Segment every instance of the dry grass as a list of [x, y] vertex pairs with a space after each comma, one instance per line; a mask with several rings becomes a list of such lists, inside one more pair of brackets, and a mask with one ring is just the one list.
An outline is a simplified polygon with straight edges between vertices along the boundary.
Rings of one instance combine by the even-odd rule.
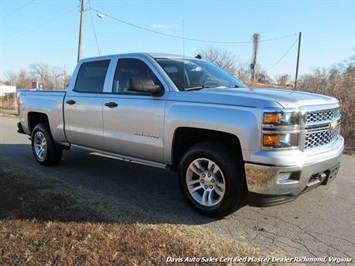
[[92, 192], [76, 189], [53, 179], [28, 170], [0, 158], [0, 185], [1, 189], [0, 198], [0, 265], [167, 265], [167, 257], [178, 258], [194, 257], [198, 258], [207, 257], [268, 257], [273, 256], [280, 257], [285, 255], [269, 254], [265, 253], [251, 246], [243, 245], [216, 235], [199, 226], [189, 226], [185, 225], [137, 223], [137, 217], [145, 214], [128, 206], [120, 206], [120, 213], [113, 215], [109, 214], [116, 211], [114, 206], [109, 204], [109, 200], [101, 198]]
[[345, 140], [345, 150], [347, 154], [355, 154], [355, 110], [354, 106], [355, 98], [355, 66], [349, 66], [346, 70], [342, 70], [338, 65], [330, 69], [315, 70], [313, 74], [302, 77], [300, 84], [300, 90], [327, 95], [337, 98], [340, 102], [341, 106], [342, 116], [341, 133]]

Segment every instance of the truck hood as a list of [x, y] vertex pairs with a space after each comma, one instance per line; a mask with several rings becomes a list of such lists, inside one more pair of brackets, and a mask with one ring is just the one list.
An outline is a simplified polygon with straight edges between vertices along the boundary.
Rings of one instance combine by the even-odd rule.
[[335, 98], [323, 95], [311, 93], [297, 91], [277, 89], [253, 88], [206, 88], [201, 90], [188, 92], [179, 93], [182, 97], [184, 93], [189, 94], [188, 99], [200, 102], [218, 103], [222, 104], [246, 106], [255, 108], [256, 107], [262, 108], [269, 107], [297, 108], [302, 106], [334, 104], [339, 102]]

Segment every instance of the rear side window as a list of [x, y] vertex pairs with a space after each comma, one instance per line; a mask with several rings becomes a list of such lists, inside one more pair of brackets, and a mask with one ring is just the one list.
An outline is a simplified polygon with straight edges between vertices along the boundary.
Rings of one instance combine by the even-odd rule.
[[82, 64], [79, 70], [75, 86], [74, 91], [78, 92], [89, 93], [98, 93], [103, 92], [103, 88], [108, 67], [109, 67], [110, 60], [102, 60], [98, 61], [88, 62]]

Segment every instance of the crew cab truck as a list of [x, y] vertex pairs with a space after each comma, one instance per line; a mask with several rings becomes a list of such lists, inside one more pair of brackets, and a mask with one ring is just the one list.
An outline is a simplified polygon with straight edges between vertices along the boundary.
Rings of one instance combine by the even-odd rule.
[[333, 97], [289, 90], [249, 88], [214, 64], [200, 59], [171, 55], [134, 53], [98, 57], [81, 60], [78, 64], [66, 91], [23, 91], [19, 97], [20, 114], [17, 131], [30, 135], [34, 158], [44, 166], [54, 165], [62, 159], [62, 151], [74, 146], [131, 161], [169, 169], [177, 171], [181, 189], [194, 209], [206, 215], [220, 217], [226, 216], [247, 203], [256, 206], [269, 206], [293, 200], [300, 194], [322, 184], [327, 184], [335, 178], [339, 167], [344, 144], [343, 137], [339, 135], [341, 116], [339, 102]]

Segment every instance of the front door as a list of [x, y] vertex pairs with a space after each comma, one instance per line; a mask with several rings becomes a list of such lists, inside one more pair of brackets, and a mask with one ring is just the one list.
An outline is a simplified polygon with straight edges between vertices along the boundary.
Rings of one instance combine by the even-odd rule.
[[160, 81], [146, 63], [138, 59], [124, 58], [126, 59], [119, 59], [115, 73], [112, 88], [112, 93], [106, 95], [104, 100], [103, 113], [104, 139], [106, 152], [107, 151], [131, 157], [157, 162], [163, 162], [163, 144], [166, 97], [166, 93], [162, 96], [154, 96], [148, 93], [134, 92], [127, 89], [130, 78], [135, 77], [151, 78], [157, 85], [161, 85]]

